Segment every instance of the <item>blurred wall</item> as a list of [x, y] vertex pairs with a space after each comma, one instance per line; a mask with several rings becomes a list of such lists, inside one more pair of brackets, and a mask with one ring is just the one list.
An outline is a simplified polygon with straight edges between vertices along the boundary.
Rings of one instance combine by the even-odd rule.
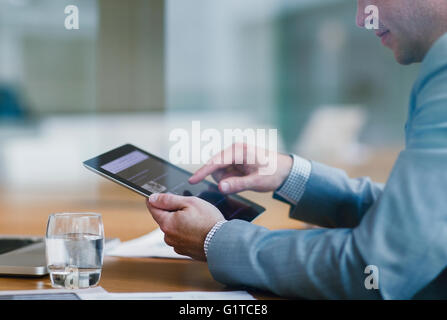
[[164, 108], [164, 13], [164, 0], [99, 0], [99, 30], [97, 46], [97, 111], [139, 111], [160, 110]]
[[[164, 0], [38, 0], [0, 0], [0, 86], [13, 90], [21, 97], [31, 114], [39, 116], [51, 113], [75, 113], [116, 112], [160, 110], [164, 108]], [[66, 30], [64, 24], [66, 16], [64, 10], [67, 5], [76, 5], [79, 9], [80, 30]]]
[[393, 53], [387, 48], [383, 47], [373, 31], [358, 28], [355, 23], [356, 3], [353, 0], [321, 1], [319, 6], [315, 5], [292, 10], [285, 11], [275, 19], [277, 46], [277, 75], [276, 79], [278, 116], [278, 124], [283, 130], [287, 145], [292, 145], [296, 140], [314, 111], [327, 105], [344, 106], [348, 107], [354, 105], [359, 106], [367, 113], [367, 122], [362, 131], [361, 140], [369, 144], [382, 145], [399, 145], [403, 143], [404, 124], [407, 116], [409, 98], [412, 85], [416, 79], [419, 69], [419, 65], [401, 66], [395, 61]]
[[[0, 86], [16, 93], [30, 112], [39, 116], [56, 113], [135, 112], [157, 110], [182, 111], [186, 113], [203, 112], [232, 114], [244, 109], [255, 120], [278, 128], [288, 148], [293, 147], [314, 111], [329, 104], [341, 107], [359, 105], [367, 114], [368, 121], [360, 134], [364, 142], [376, 144], [401, 144], [410, 90], [418, 71], [418, 66], [402, 67], [395, 62], [391, 52], [382, 46], [373, 32], [357, 28], [355, 22], [356, 2], [351, 0], [230, 0], [220, 1], [198, 0], [39, 0], [0, 0]], [[76, 4], [80, 11], [80, 30], [67, 31], [64, 27], [64, 7], [69, 4]]]
[[[0, 82], [3, 87], [13, 88], [20, 96], [23, 102], [32, 114], [40, 114], [50, 112], [88, 112], [95, 108], [95, 75], [96, 71], [95, 62], [97, 19], [97, 12], [96, 1], [86, 0], [71, 0], [9, 1], [1, 0], [0, 5]], [[81, 26], [80, 30], [68, 31], [64, 29], [64, 7], [70, 4], [75, 4], [79, 7]]]
[[166, 11], [167, 109], [172, 110], [208, 110], [231, 113], [235, 110], [247, 110], [253, 118], [268, 122], [279, 130], [288, 149], [292, 151], [313, 113], [329, 105], [344, 108], [359, 107], [366, 115], [366, 125], [361, 128], [360, 137], [363, 142], [376, 145], [402, 145], [409, 95], [419, 69], [417, 65], [403, 67], [397, 64], [390, 50], [383, 47], [373, 31], [358, 28], [355, 23], [356, 2], [351, 0], [249, 0], [243, 1], [167, 0]]

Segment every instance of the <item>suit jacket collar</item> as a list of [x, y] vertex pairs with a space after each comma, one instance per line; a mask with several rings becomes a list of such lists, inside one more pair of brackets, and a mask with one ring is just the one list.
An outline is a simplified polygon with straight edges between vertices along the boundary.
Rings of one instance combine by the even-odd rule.
[[446, 68], [447, 68], [447, 32], [437, 40], [432, 46], [426, 55], [422, 62], [420, 71], [418, 79], [416, 83], [417, 91], [421, 90], [425, 84], [427, 80], [431, 78], [434, 74], [433, 73], [439, 72]]

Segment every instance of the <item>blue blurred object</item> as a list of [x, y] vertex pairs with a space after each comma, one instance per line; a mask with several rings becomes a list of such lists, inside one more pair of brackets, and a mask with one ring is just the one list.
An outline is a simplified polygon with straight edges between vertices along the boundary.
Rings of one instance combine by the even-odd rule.
[[9, 88], [0, 86], [0, 119], [2, 118], [17, 119], [21, 119], [25, 117], [25, 111], [20, 104], [17, 93], [13, 90]]

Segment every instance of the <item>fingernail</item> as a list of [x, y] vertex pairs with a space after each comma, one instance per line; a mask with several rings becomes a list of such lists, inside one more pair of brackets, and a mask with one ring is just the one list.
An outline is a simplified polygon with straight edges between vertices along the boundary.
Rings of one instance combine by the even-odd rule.
[[229, 192], [230, 187], [228, 182], [221, 182], [221, 190], [226, 193], [227, 192]]
[[159, 194], [157, 193], [152, 194], [149, 198], [149, 202], [156, 202], [158, 198]]

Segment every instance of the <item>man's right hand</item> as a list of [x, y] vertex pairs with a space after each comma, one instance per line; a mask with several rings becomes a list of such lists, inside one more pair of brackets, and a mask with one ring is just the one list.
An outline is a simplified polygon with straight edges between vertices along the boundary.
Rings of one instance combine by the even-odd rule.
[[[247, 190], [262, 192], [267, 192], [276, 190], [284, 181], [287, 177], [291, 169], [293, 162], [292, 158], [288, 155], [277, 153], [261, 148], [252, 146], [242, 143], [237, 143], [224, 150], [214, 156], [189, 179], [190, 184], [197, 184], [211, 174], [218, 184], [219, 190], [225, 194], [235, 193]], [[272, 174], [266, 175], [261, 174], [260, 170], [264, 167], [271, 165], [267, 161], [277, 161], [276, 169]], [[267, 163], [261, 163], [260, 159], [266, 159]]]

